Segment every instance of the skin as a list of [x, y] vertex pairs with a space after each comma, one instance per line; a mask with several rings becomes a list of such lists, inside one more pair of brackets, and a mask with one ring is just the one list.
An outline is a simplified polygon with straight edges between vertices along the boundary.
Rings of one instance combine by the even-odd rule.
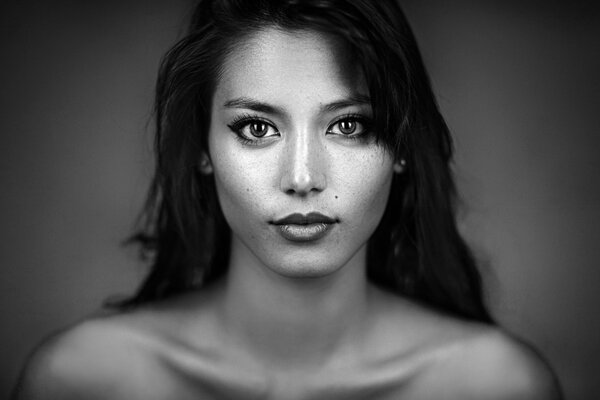
[[[340, 45], [316, 33], [266, 30], [252, 36], [228, 58], [214, 97], [209, 144], [210, 164], [200, 162], [203, 173], [214, 174], [220, 203], [233, 234], [231, 260], [226, 278], [210, 287], [133, 311], [91, 319], [45, 342], [33, 356], [23, 376], [16, 399], [169, 399], [486, 399], [556, 399], [560, 396], [551, 372], [533, 351], [495, 328], [451, 318], [371, 286], [365, 278], [365, 245], [382, 216], [394, 169], [392, 156], [371, 140], [354, 141], [340, 134], [339, 117], [351, 113], [370, 114], [368, 105], [352, 102], [341, 109], [325, 112], [323, 106], [367, 94], [362, 79]], [[308, 243], [289, 242], [269, 222], [290, 213], [318, 211], [339, 220], [325, 237]], [[229, 126], [241, 115], [250, 113], [271, 125], [258, 146], [241, 140]], [[277, 107], [278, 113], [250, 110], [240, 97]], [[243, 133], [252, 132], [247, 124]]]
[[[365, 98], [367, 92], [351, 61], [344, 58], [344, 53], [327, 40], [315, 34], [300, 33], [292, 34], [272, 30], [255, 35], [225, 62], [225, 73], [215, 91], [209, 137], [209, 150], [220, 204], [233, 233], [230, 268], [225, 289], [225, 323], [236, 327], [240, 341], [283, 367], [295, 359], [300, 363], [319, 360], [346, 342], [346, 338], [360, 329], [366, 306], [367, 284], [364, 277], [366, 244], [384, 212], [393, 174], [393, 158], [384, 148], [376, 144], [363, 124], [358, 123], [354, 132], [348, 136], [341, 134], [340, 117], [349, 122], [347, 114], [371, 116], [369, 103], [357, 103], [354, 99]], [[270, 222], [294, 213], [305, 213], [317, 211], [338, 221], [323, 239], [299, 243], [286, 240]], [[232, 121], [248, 115], [268, 123], [267, 133], [259, 140], [253, 137], [250, 127], [243, 126], [240, 133], [231, 129]], [[254, 112], [255, 103], [271, 106], [278, 112]], [[308, 342], [309, 346], [293, 346], [299, 350], [291, 355], [290, 343]], [[272, 326], [283, 326], [290, 335], [282, 337]], [[252, 143], [240, 142], [239, 134], [252, 139]], [[244, 104], [230, 106], [239, 99], [244, 99]], [[323, 310], [321, 315], [314, 313], [315, 309]]]

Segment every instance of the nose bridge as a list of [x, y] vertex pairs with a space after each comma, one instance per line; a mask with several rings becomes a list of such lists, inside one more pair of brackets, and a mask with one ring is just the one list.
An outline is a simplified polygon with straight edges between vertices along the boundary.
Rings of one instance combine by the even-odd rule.
[[326, 186], [324, 148], [319, 136], [307, 125], [303, 126], [298, 126], [290, 135], [287, 145], [283, 168], [284, 174], [282, 178], [282, 189], [287, 193], [307, 194], [311, 192], [315, 192], [322, 191]]

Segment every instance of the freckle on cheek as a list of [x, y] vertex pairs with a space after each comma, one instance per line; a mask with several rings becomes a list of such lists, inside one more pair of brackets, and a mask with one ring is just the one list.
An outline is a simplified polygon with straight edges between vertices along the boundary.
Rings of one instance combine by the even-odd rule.
[[338, 199], [338, 197], [339, 196], [335, 195], [335, 199]]

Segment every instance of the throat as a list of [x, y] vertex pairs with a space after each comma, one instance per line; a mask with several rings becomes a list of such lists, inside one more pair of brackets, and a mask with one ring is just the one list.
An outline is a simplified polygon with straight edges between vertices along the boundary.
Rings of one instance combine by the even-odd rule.
[[268, 271], [248, 254], [240, 254], [245, 262], [241, 264], [233, 251], [228, 275], [224, 283], [222, 307], [222, 321], [230, 343], [240, 352], [265, 365], [287, 370], [297, 368], [302, 369], [316, 365], [323, 366], [338, 362], [347, 362], [349, 358], [356, 357], [359, 350], [360, 338], [364, 336], [369, 298], [365, 272], [365, 261], [364, 252], [360, 252], [337, 272], [318, 278], [291, 278]]

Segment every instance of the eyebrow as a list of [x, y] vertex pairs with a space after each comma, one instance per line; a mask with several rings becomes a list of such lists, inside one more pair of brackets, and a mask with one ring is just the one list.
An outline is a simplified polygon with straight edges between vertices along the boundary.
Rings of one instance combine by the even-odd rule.
[[367, 95], [357, 94], [345, 99], [326, 104], [321, 107], [322, 111], [331, 112], [339, 110], [347, 107], [356, 106], [360, 106], [371, 105], [371, 100]]
[[223, 106], [226, 108], [238, 108], [249, 109], [254, 111], [266, 113], [270, 114], [281, 115], [285, 114], [283, 109], [272, 105], [249, 98], [245, 97], [238, 98], [226, 101]]
[[[276, 115], [285, 115], [286, 113], [284, 109], [270, 104], [246, 97], [239, 97], [225, 102], [223, 106], [226, 108], [241, 108]], [[371, 104], [370, 98], [366, 95], [358, 94], [347, 98], [325, 104], [320, 107], [322, 112], [331, 112], [352, 106], [362, 106]]]

